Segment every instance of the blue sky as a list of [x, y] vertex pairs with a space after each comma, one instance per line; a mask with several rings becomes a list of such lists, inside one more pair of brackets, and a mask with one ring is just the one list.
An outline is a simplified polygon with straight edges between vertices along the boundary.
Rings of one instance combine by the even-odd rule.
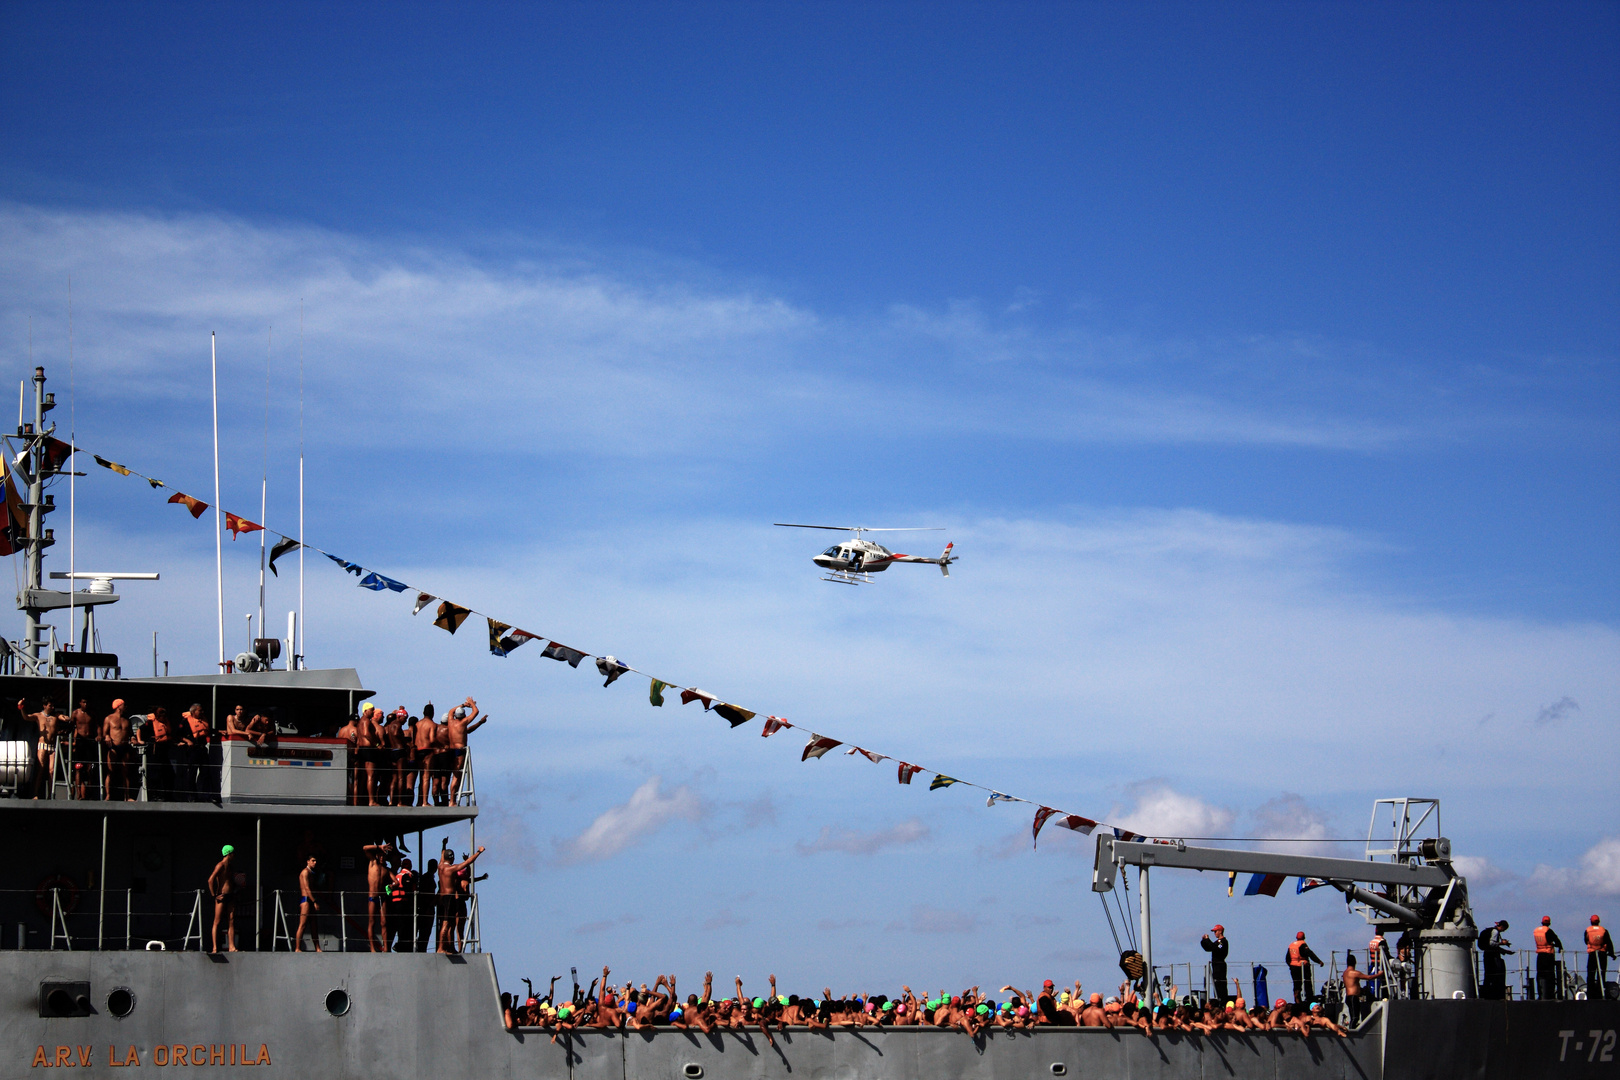
[[[73, 277], [72, 420], [87, 446], [207, 496], [207, 332], [220, 333], [227, 506], [253, 512], [268, 455], [270, 525], [293, 527], [301, 303], [311, 541], [534, 630], [898, 755], [1077, 811], [1179, 834], [1358, 837], [1375, 796], [1439, 794], [1483, 908], [1528, 921], [1527, 897], [1567, 922], [1620, 895], [1613, 726], [1620, 713], [1619, 329], [1620, 17], [1612, 6], [1090, 5], [401, 7], [8, 5], [0, 16], [0, 349], [20, 378], [32, 354], [68, 390], [67, 278]], [[481, 774], [496, 855], [490, 935], [506, 974], [610, 961], [623, 972], [774, 967], [803, 983], [1015, 981], [1047, 968], [1106, 982], [1112, 943], [1084, 886], [1087, 852], [1060, 839], [1028, 852], [1024, 809], [906, 788], [857, 758], [799, 764], [793, 749], [672, 709], [521, 652], [504, 661], [315, 565], [307, 578], [311, 663], [357, 665], [388, 704], [475, 694], [493, 712]], [[164, 572], [102, 623], [109, 648], [137, 656], [154, 624], [177, 671], [212, 663], [211, 537], [135, 484], [97, 471], [80, 489], [78, 556]], [[823, 541], [768, 528], [774, 520], [946, 525], [962, 557], [951, 578], [901, 567], [865, 591], [821, 584], [807, 558]], [[1215, 917], [1268, 958], [1300, 921], [1340, 947], [1363, 939], [1330, 901], [1228, 901], [1214, 883], [1183, 878], [1160, 889], [1165, 948], [1185, 952]], [[227, 552], [228, 622], [254, 605], [256, 550]], [[672, 936], [658, 910], [668, 904], [713, 914]], [[284, 577], [270, 607], [296, 603]]]

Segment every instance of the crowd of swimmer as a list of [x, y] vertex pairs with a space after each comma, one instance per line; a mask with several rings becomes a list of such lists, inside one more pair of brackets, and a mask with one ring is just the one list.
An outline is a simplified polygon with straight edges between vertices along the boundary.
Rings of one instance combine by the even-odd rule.
[[[259, 746], [275, 745], [279, 735], [271, 716], [237, 705], [225, 714], [223, 726], [213, 725], [199, 702], [175, 718], [161, 705], [144, 714], [131, 713], [123, 699], [114, 699], [111, 712], [98, 723], [83, 698], [71, 713], [62, 711], [47, 694], [34, 712], [26, 699], [16, 702], [23, 732], [34, 744], [36, 760], [32, 797], [50, 798], [58, 768], [64, 762], [71, 764], [71, 797], [77, 800], [136, 801], [141, 795], [144, 762], [146, 797], [153, 801], [192, 801], [209, 797], [209, 748], [222, 740], [243, 740]], [[370, 703], [329, 734], [348, 743], [348, 802], [356, 806], [455, 806], [460, 795], [469, 733], [488, 721], [470, 695], [438, 722], [431, 702], [415, 717], [403, 705], [386, 714]]]
[[386, 714], [369, 702], [335, 734], [349, 744], [349, 802], [354, 805], [397, 806], [455, 805], [460, 795], [469, 734], [488, 721], [488, 714], [481, 715], [476, 701], [469, 696], [440, 722], [435, 720], [435, 707], [430, 703], [424, 705], [420, 716], [411, 715], [403, 705]]
[[1248, 1005], [1234, 979], [1234, 995], [1223, 1003], [1212, 1000], [1204, 1005], [1143, 1002], [1131, 983], [1122, 983], [1115, 995], [1084, 994], [1078, 980], [1071, 989], [1058, 989], [1047, 979], [1038, 994], [1003, 985], [999, 998], [981, 993], [978, 986], [953, 994], [943, 991], [921, 997], [905, 985], [898, 997], [860, 992], [836, 999], [829, 986], [817, 997], [779, 994], [774, 974], [769, 977], [769, 992], [750, 997], [737, 977], [732, 998], [714, 999], [712, 971], [705, 976], [702, 994], [678, 995], [675, 976], [659, 975], [653, 984], [609, 986], [610, 969], [604, 966], [599, 994], [596, 981], [559, 1002], [554, 999], [556, 977], [544, 997], [501, 995], [507, 1029], [528, 1027], [551, 1031], [553, 1039], [569, 1031], [641, 1029], [664, 1026], [707, 1032], [758, 1030], [772, 1046], [775, 1032], [794, 1027], [821, 1030], [840, 1028], [928, 1026], [958, 1031], [976, 1039], [992, 1028], [1021, 1030], [1044, 1025], [1099, 1028], [1135, 1028], [1143, 1032], [1292, 1031], [1307, 1038], [1320, 1029], [1343, 1037], [1347, 1030], [1324, 1015], [1321, 1004], [1295, 1005], [1279, 999], [1270, 1007]]

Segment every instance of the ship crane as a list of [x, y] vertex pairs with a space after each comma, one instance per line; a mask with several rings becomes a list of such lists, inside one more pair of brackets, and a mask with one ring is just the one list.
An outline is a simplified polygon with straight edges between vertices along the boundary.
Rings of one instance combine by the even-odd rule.
[[[1450, 840], [1440, 837], [1403, 843], [1393, 860], [1381, 861], [1190, 846], [1182, 841], [1126, 840], [1102, 834], [1097, 842], [1092, 887], [1098, 894], [1112, 891], [1120, 868], [1138, 866], [1143, 959], [1152, 986], [1152, 959], [1149, 869], [1155, 867], [1224, 872], [1267, 874], [1316, 879], [1341, 891], [1348, 901], [1363, 904], [1369, 921], [1380, 930], [1412, 931], [1417, 943], [1416, 959], [1423, 995], [1432, 998], [1477, 997], [1473, 951], [1477, 932], [1468, 900], [1466, 880], [1453, 867]], [[1426, 803], [1432, 800], [1380, 800], [1379, 805]], [[1362, 885], [1384, 886], [1383, 891], [1373, 892]]]

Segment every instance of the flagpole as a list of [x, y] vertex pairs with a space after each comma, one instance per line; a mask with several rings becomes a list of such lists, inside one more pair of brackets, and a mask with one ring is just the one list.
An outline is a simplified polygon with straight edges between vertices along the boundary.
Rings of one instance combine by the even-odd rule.
[[222, 567], [222, 528], [220, 502], [219, 445], [217, 378], [217, 338], [215, 332], [210, 332], [214, 459], [214, 505], [216, 552], [216, 580], [218, 643], [218, 665], [221, 672], [225, 670]]
[[304, 606], [304, 372], [303, 341], [304, 309], [302, 298], [300, 304], [299, 373], [299, 534], [299, 587], [298, 616], [293, 654], [301, 668], [303, 663], [304, 650], [301, 646], [306, 632]]
[[267, 332], [267, 353], [265, 401], [264, 446], [263, 470], [261, 482], [261, 511], [258, 521], [261, 527], [261, 559], [259, 571], [259, 588], [258, 637], [266, 637], [265, 617], [266, 601], [266, 543], [268, 532], [265, 528], [267, 507], [268, 445], [268, 438], [270, 403], [270, 369], [273, 326]]

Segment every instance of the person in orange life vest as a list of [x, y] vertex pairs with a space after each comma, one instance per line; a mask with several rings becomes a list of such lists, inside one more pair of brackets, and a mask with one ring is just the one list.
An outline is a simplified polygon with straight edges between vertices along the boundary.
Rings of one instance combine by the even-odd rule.
[[1543, 916], [1540, 927], [1535, 928], [1537, 996], [1543, 1000], [1551, 1000], [1561, 997], [1556, 971], [1556, 953], [1563, 948], [1561, 941], [1551, 927], [1550, 916]]
[[1614, 944], [1608, 930], [1601, 925], [1599, 916], [1595, 914], [1590, 917], [1590, 924], [1585, 932], [1587, 948], [1587, 1000], [1602, 1000], [1606, 998], [1607, 961], [1615, 956]]
[[1314, 953], [1306, 942], [1306, 934], [1299, 930], [1294, 941], [1289, 944], [1286, 953], [1286, 958], [1293, 980], [1295, 1004], [1304, 1004], [1312, 995], [1313, 990], [1310, 963], [1323, 964], [1321, 958]]

